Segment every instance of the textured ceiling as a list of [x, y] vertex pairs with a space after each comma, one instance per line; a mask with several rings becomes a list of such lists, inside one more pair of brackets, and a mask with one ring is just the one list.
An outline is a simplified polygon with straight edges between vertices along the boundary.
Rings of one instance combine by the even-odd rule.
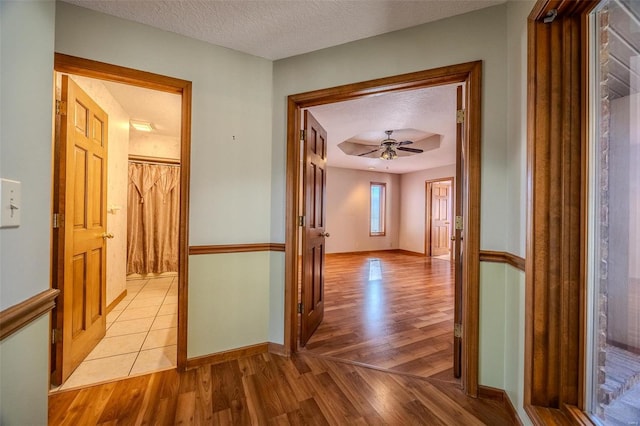
[[[270, 59], [279, 59], [405, 28], [498, 4], [506, 0], [422, 0], [418, 1], [396, 0], [321, 0], [255, 1], [241, 0], [217, 1], [171, 0], [64, 0], [70, 3], [247, 53]], [[434, 88], [387, 94], [310, 108], [312, 112], [328, 132], [328, 160], [330, 166], [394, 173], [404, 173], [452, 164], [455, 160], [455, 86], [444, 86]], [[391, 161], [347, 155], [336, 145], [357, 136], [360, 143], [378, 144], [386, 137], [384, 130], [415, 129], [425, 133], [442, 135], [439, 148]], [[132, 117], [153, 122], [159, 133], [177, 135], [179, 131], [179, 99], [159, 100], [162, 94], [151, 91], [140, 93], [138, 88], [107, 83], [107, 87]], [[362, 133], [369, 135], [363, 140]]]
[[[431, 88], [392, 93], [314, 107], [308, 109], [327, 131], [328, 146], [327, 159], [329, 166], [400, 174], [448, 165], [455, 163], [456, 85], [450, 85]], [[430, 135], [435, 134], [442, 135], [439, 148], [427, 150], [423, 153], [391, 160], [376, 158], [359, 157], [345, 154], [337, 145], [344, 141], [353, 140], [357, 136], [357, 143], [376, 145], [386, 138], [384, 130], [413, 129]], [[414, 136], [409, 132], [398, 132], [391, 136], [399, 141]], [[420, 142], [416, 140], [416, 148], [427, 148], [427, 146], [417, 146]]]
[[430, 22], [502, 3], [507, 0], [351, 0], [261, 0], [257, 1], [241, 0], [63, 0], [69, 3], [176, 33], [243, 52], [273, 60], [284, 58]]

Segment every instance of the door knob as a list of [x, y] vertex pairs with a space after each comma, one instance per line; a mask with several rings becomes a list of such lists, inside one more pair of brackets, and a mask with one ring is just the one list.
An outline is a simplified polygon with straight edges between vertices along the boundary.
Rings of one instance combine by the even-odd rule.
[[326, 232], [322, 232], [321, 231], [320, 236], [328, 238], [329, 236], [330, 238], [330, 233]]
[[[451, 241], [456, 241], [456, 236], [454, 235], [451, 236]], [[464, 240], [463, 239], [462, 235], [461, 237], [460, 235], [460, 241]]]
[[112, 233], [108, 233], [106, 232], [101, 235], [103, 239], [110, 239], [114, 238], [114, 235]]

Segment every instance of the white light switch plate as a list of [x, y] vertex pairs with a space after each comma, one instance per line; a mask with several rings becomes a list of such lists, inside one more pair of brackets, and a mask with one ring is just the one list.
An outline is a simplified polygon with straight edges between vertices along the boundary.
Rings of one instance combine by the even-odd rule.
[[21, 209], [21, 197], [20, 182], [7, 179], [0, 179], [0, 228], [13, 227], [17, 227], [20, 225]]

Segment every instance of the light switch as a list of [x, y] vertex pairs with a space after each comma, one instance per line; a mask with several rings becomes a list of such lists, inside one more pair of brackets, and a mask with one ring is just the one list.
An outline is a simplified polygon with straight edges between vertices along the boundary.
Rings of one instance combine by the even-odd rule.
[[21, 183], [20, 182], [7, 179], [0, 179], [0, 228], [13, 227], [17, 227], [20, 225], [21, 209], [21, 190], [20, 192]]

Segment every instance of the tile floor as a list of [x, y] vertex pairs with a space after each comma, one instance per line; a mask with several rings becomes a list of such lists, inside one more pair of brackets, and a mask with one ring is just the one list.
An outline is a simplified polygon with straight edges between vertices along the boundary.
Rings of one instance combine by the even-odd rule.
[[62, 390], [169, 368], [176, 366], [177, 346], [177, 276], [162, 275], [151, 279], [136, 277], [127, 280], [127, 295], [107, 316], [107, 328], [106, 335], [59, 389]]

